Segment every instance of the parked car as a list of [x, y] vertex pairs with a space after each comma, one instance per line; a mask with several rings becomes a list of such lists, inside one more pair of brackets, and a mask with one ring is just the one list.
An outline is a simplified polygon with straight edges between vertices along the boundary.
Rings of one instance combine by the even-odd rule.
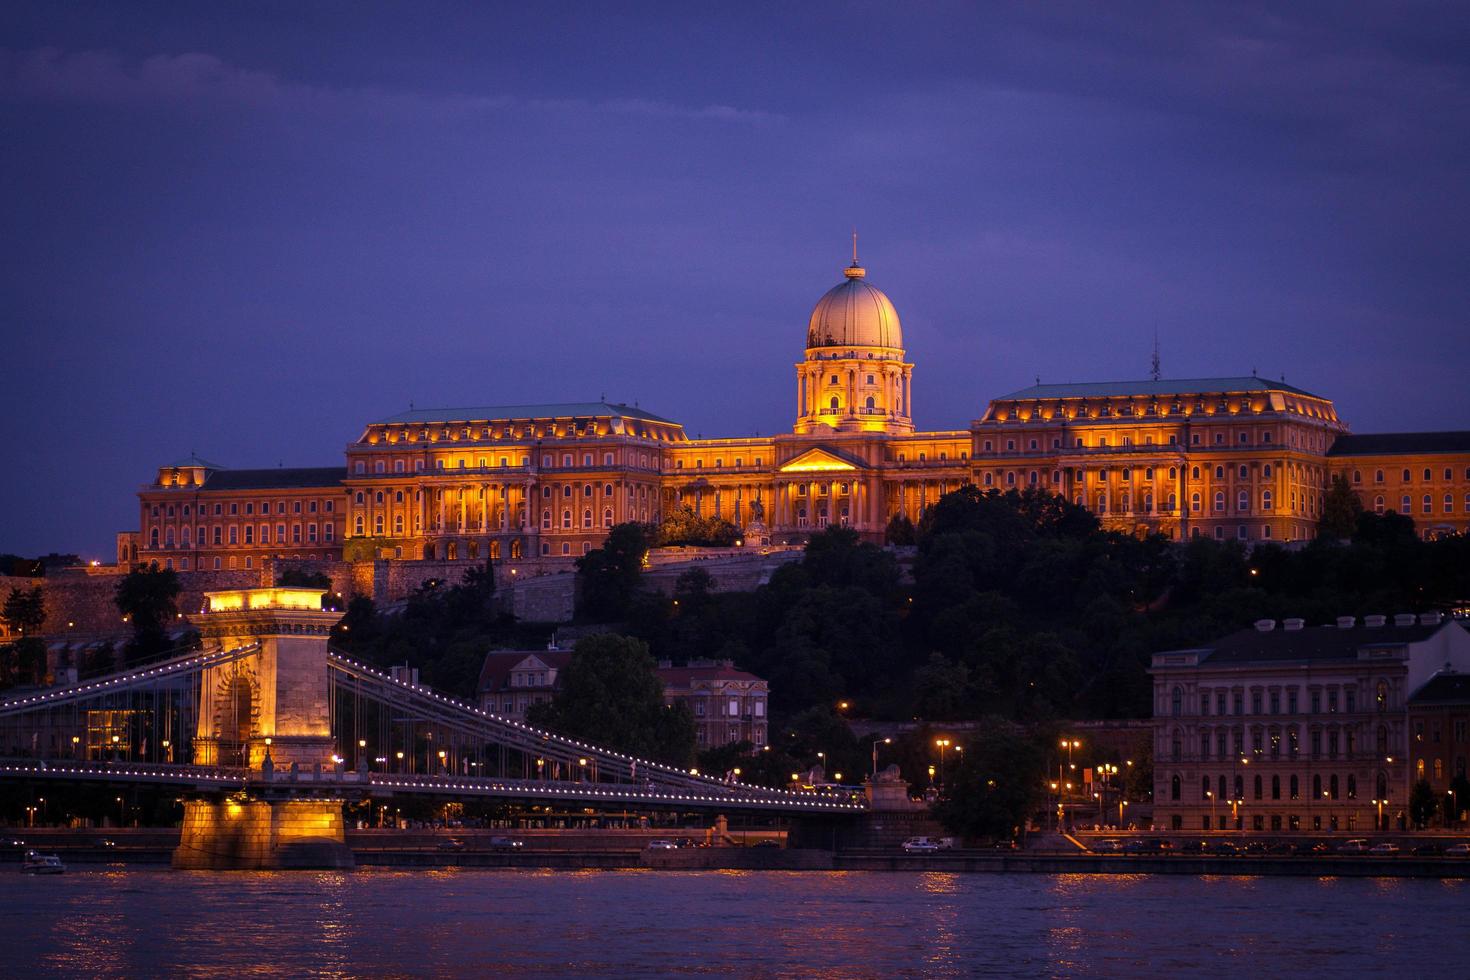
[[916, 837], [906, 840], [902, 845], [903, 851], [907, 854], [930, 854], [937, 853], [940, 849], [938, 843], [927, 837]]
[[1104, 840], [1094, 841], [1089, 849], [1095, 853], [1121, 853], [1124, 849], [1122, 841], [1117, 839], [1105, 839]]
[[523, 848], [524, 844], [522, 840], [516, 839], [506, 836], [493, 836], [490, 840], [490, 847], [495, 850], [517, 850]]
[[1445, 848], [1444, 853], [1446, 856], [1459, 857], [1470, 857], [1470, 843], [1464, 842], [1458, 842]]
[[[1018, 842], [1012, 839], [1003, 839], [994, 841], [991, 845], [992, 850], [1009, 851], [1019, 850], [1019, 846]], [[945, 838], [944, 841], [952, 841], [952, 838]], [[949, 847], [944, 848], [949, 850]]]
[[1369, 842], [1365, 839], [1351, 839], [1338, 846], [1337, 853], [1342, 854], [1350, 854], [1359, 855], [1369, 853], [1370, 847]]
[[1123, 843], [1122, 852], [1126, 854], [1131, 854], [1135, 855], [1153, 853], [1153, 848], [1148, 841], [1136, 839], [1132, 839]]
[[768, 838], [757, 841], [750, 846], [755, 848], [774, 849], [778, 849], [782, 847], [781, 843], [778, 840]]
[[1205, 842], [1196, 840], [1185, 841], [1180, 850], [1182, 854], [1201, 854], [1205, 852], [1207, 846]]
[[1270, 848], [1266, 841], [1249, 841], [1244, 848], [1244, 853], [1248, 855], [1265, 855], [1270, 853]]
[[1400, 853], [1400, 848], [1398, 844], [1391, 842], [1382, 842], [1371, 847], [1368, 851], [1369, 854], [1376, 855], [1395, 855]]
[[652, 851], [677, 850], [678, 846], [674, 841], [663, 839], [656, 839], [648, 842], [646, 849]]
[[1296, 842], [1288, 841], [1278, 841], [1271, 844], [1268, 849], [1268, 853], [1275, 855], [1284, 855], [1289, 856], [1301, 853], [1302, 846]]
[[1309, 852], [1313, 854], [1327, 854], [1333, 851], [1332, 845], [1325, 841], [1316, 841], [1309, 847]]
[[1241, 852], [1240, 847], [1233, 842], [1229, 841], [1214, 841], [1209, 848], [1209, 853], [1220, 856], [1238, 856]]
[[1412, 849], [1412, 854], [1416, 856], [1441, 856], [1445, 854], [1445, 849], [1443, 845], [1436, 842], [1427, 842], [1420, 844]]
[[463, 851], [466, 846], [462, 839], [452, 838], [439, 842], [437, 848], [442, 851]]

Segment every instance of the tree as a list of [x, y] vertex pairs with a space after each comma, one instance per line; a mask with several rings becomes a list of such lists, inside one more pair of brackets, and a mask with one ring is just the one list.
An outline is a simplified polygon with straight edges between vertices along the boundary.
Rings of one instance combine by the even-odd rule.
[[26, 637], [40, 629], [46, 618], [43, 590], [38, 586], [28, 590], [13, 587], [0, 612], [0, 618], [3, 618], [8, 626], [22, 637]]
[[578, 640], [568, 666], [559, 673], [559, 690], [551, 701], [531, 707], [527, 720], [557, 732], [641, 757], [685, 768], [694, 760], [695, 728], [692, 713], [683, 701], [666, 707], [663, 686], [656, 673], [656, 663], [641, 640], [614, 634], [602, 634]]
[[645, 524], [623, 523], [613, 527], [601, 547], [590, 551], [576, 561], [579, 587], [579, 612], [583, 618], [595, 621], [611, 621], [620, 619], [626, 615], [629, 603], [637, 590], [643, 562], [650, 545], [650, 530]]
[[888, 544], [898, 546], [912, 546], [915, 542], [915, 531], [913, 523], [903, 513], [897, 513], [888, 523], [885, 530], [885, 539]]
[[177, 575], [173, 569], [162, 569], [154, 562], [146, 566], [137, 566], [119, 581], [115, 594], [115, 604], [132, 627], [132, 638], [125, 647], [124, 660], [130, 664], [154, 656], [170, 648], [168, 630], [177, 618], [176, 600], [182, 588]]
[[691, 507], [686, 505], [673, 509], [658, 528], [655, 538], [657, 545], [666, 546], [683, 545], [725, 547], [733, 545], [740, 537], [739, 529], [729, 522], [717, 516], [703, 518], [697, 515]]
[[1430, 783], [1426, 780], [1419, 780], [1411, 787], [1409, 799], [1409, 811], [1411, 820], [1416, 829], [1423, 829], [1430, 823], [1438, 808], [1439, 800]]
[[277, 575], [277, 584], [283, 586], [305, 588], [316, 588], [326, 591], [331, 588], [331, 580], [328, 575], [320, 571], [312, 572], [297, 568], [285, 568]]
[[935, 817], [951, 832], [971, 838], [1018, 838], [1027, 817], [1042, 801], [1044, 755], [1038, 745], [1012, 725], [989, 718], [966, 742], [962, 760], [956, 772], [953, 766], [933, 810]]
[[1346, 476], [1339, 474], [1333, 476], [1327, 493], [1324, 498], [1322, 516], [1319, 522], [1319, 528], [1323, 534], [1343, 540], [1351, 538], [1357, 527], [1358, 517], [1364, 511], [1361, 502]]

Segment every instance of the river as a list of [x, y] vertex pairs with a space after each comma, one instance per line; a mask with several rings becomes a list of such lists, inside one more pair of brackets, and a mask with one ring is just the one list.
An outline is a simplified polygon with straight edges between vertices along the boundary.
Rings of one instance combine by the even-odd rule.
[[58, 877], [32, 879], [12, 871], [0, 875], [0, 959], [5, 976], [132, 977], [166, 975], [223, 976], [475, 975], [497, 973], [567, 976], [706, 975], [818, 977], [877, 976], [1172, 976], [1457, 975], [1470, 960], [1470, 880], [1453, 880], [899, 873], [441, 870], [328, 872], [175, 872], [163, 869], [83, 867]]

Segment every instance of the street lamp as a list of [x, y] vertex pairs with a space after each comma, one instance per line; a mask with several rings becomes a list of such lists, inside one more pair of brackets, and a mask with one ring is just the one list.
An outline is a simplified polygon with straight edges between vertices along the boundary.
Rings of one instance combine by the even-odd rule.
[[1206, 790], [1205, 795], [1210, 799], [1211, 807], [1211, 828], [1218, 828], [1216, 805], [1216, 797], [1213, 791]]
[[872, 777], [875, 782], [876, 778], [876, 769], [878, 753], [877, 748], [878, 744], [892, 744], [892, 737], [880, 737], [872, 740], [871, 750], [872, 758]]
[[941, 785], [944, 781], [945, 769], [945, 754], [947, 749], [953, 742], [948, 738], [935, 739], [936, 746], [940, 748], [941, 753], [940, 776]]

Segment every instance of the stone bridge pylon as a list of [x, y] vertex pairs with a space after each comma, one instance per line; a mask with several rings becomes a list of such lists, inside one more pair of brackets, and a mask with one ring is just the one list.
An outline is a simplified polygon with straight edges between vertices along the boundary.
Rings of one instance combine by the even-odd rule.
[[[321, 590], [278, 587], [207, 593], [208, 609], [190, 618], [207, 644], [229, 649], [254, 644], [259, 647], [249, 656], [207, 668], [201, 673], [197, 727], [194, 738], [195, 761], [202, 765], [237, 767], [254, 776], [293, 768], [316, 774], [333, 767], [334, 744], [330, 711], [328, 639], [341, 614], [321, 610]], [[216, 795], [186, 800], [181, 842], [172, 862], [177, 868], [351, 867], [353, 862], [344, 840], [342, 800], [284, 796], [267, 799], [251, 799], [242, 792], [222, 798]]]

